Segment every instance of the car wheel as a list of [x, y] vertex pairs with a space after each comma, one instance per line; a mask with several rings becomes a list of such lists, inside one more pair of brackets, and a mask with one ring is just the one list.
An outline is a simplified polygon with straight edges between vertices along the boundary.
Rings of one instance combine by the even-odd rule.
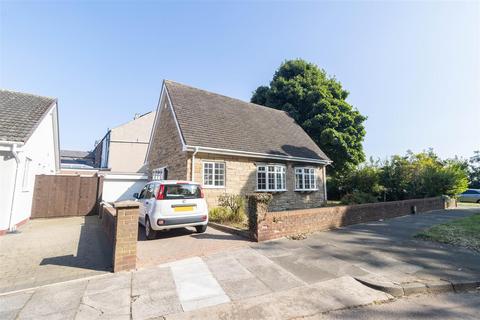
[[194, 227], [196, 228], [196, 232], [199, 233], [204, 233], [206, 231], [207, 227], [207, 225], [203, 225], [199, 226]]
[[146, 237], [148, 240], [152, 240], [156, 238], [156, 231], [151, 228], [150, 220], [147, 215], [145, 218], [145, 233]]

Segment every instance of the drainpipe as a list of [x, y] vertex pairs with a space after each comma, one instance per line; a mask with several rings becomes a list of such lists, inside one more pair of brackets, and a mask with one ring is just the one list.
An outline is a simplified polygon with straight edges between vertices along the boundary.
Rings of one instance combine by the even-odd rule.
[[323, 166], [323, 179], [324, 195], [324, 200], [326, 204], [327, 201], [327, 194], [326, 177], [326, 166]]
[[191, 181], [195, 181], [195, 156], [197, 153], [199, 148], [197, 147], [195, 147], [192, 156], [191, 173]]
[[16, 190], [17, 179], [18, 175], [18, 171], [20, 160], [17, 149], [17, 144], [13, 144], [11, 150], [11, 152], [15, 159], [16, 163], [15, 175], [14, 176], [13, 190], [11, 203], [9, 220], [8, 229], [11, 232], [15, 231], [15, 226], [13, 225], [12, 227], [12, 221], [14, 206]]

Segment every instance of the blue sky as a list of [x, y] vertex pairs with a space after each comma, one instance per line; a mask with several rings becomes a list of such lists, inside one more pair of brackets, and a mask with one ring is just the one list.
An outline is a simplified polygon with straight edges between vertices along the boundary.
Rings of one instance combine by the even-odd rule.
[[167, 78], [248, 101], [257, 86], [267, 84], [282, 61], [293, 58], [302, 58], [315, 63], [340, 80], [350, 93], [348, 101], [367, 116], [365, 150], [367, 155], [381, 158], [408, 150], [419, 151], [431, 147], [443, 157], [461, 156], [468, 157], [480, 148], [479, 130], [480, 118], [480, 2], [472, 2], [218, 2], [22, 2], [0, 2], [0, 84], [2, 88], [55, 97], [59, 99], [61, 148], [87, 150], [112, 127], [132, 119], [134, 114], [153, 110], [158, 100], [162, 79]]

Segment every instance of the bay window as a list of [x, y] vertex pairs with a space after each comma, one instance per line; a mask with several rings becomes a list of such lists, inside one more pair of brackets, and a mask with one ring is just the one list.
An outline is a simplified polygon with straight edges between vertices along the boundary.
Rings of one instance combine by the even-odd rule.
[[295, 190], [298, 191], [302, 191], [317, 190], [316, 181], [315, 169], [313, 168], [302, 167], [299, 167], [295, 168]]
[[257, 191], [286, 191], [286, 169], [284, 165], [257, 165]]

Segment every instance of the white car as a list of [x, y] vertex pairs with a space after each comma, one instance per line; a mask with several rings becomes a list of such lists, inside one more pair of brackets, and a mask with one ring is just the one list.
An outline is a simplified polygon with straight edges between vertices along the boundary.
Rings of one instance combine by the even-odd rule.
[[146, 239], [151, 240], [156, 238], [157, 231], [176, 228], [191, 227], [195, 227], [198, 233], [202, 233], [206, 231], [208, 222], [208, 209], [201, 186], [197, 183], [186, 181], [160, 180], [147, 183], [139, 194], [135, 192], [134, 197], [140, 204], [139, 217], [139, 221], [145, 228]]
[[480, 189], [469, 189], [467, 190], [458, 196], [458, 200], [461, 202], [471, 202], [475, 203], [475, 202], [480, 204]]

